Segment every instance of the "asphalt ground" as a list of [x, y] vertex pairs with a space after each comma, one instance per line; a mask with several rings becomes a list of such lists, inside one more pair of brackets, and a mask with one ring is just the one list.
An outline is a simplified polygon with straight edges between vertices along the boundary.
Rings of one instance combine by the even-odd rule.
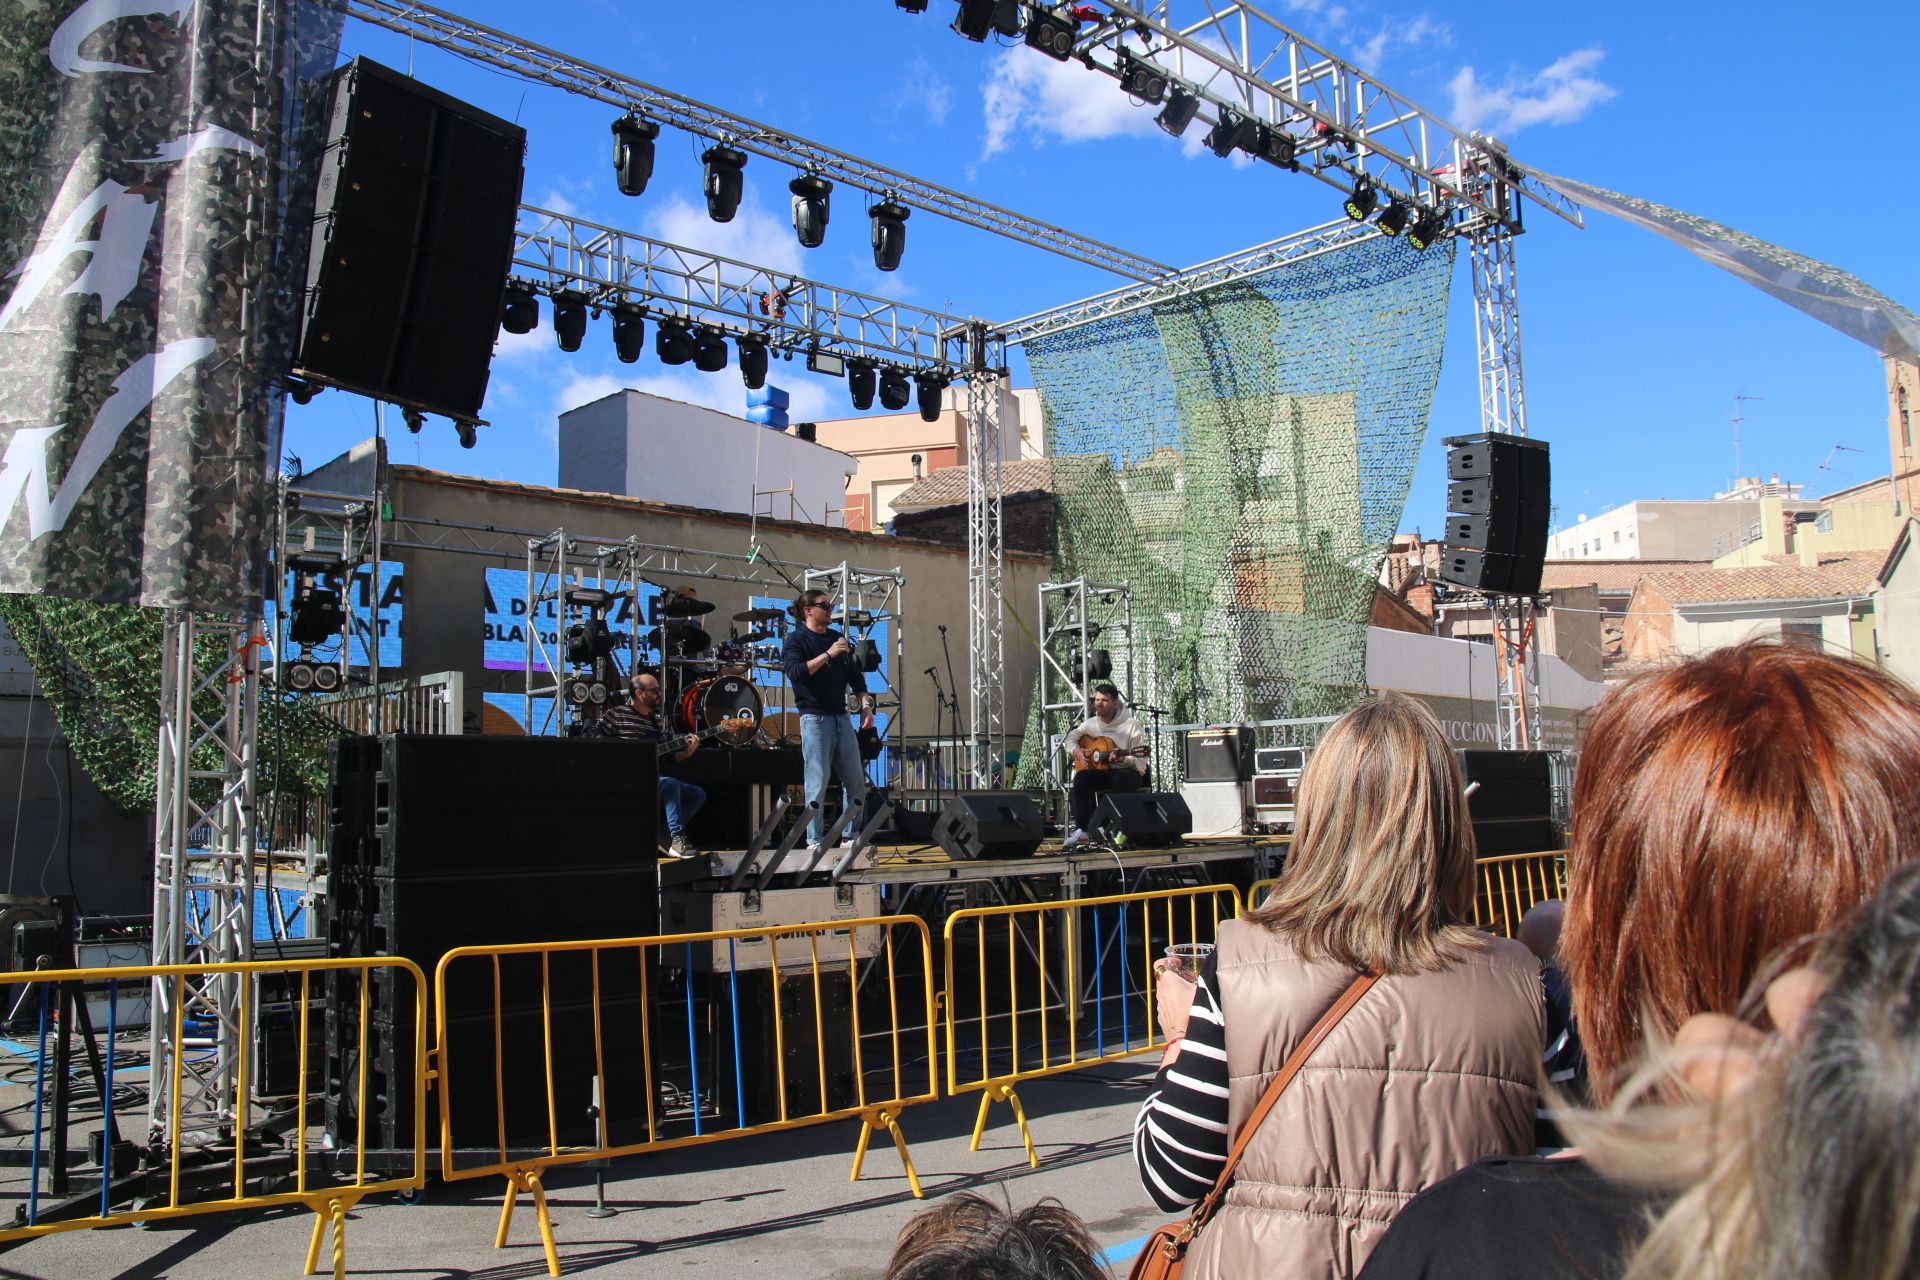
[[[547, 1193], [564, 1274], [622, 1276], [762, 1273], [770, 1280], [849, 1280], [882, 1275], [898, 1231], [912, 1215], [944, 1195], [971, 1188], [1020, 1207], [1050, 1195], [1081, 1215], [1121, 1276], [1145, 1233], [1168, 1216], [1153, 1206], [1135, 1177], [1130, 1150], [1130, 1124], [1151, 1080], [1151, 1058], [1026, 1082], [1019, 1090], [1041, 1163], [1030, 1169], [1009, 1107], [994, 1105], [980, 1151], [967, 1150], [979, 1099], [974, 1093], [908, 1109], [901, 1121], [927, 1200], [914, 1200], [892, 1142], [876, 1134], [859, 1183], [847, 1180], [860, 1125], [852, 1120], [627, 1158], [605, 1169], [607, 1219], [586, 1216], [596, 1200], [591, 1169], [554, 1169]], [[16, 1244], [0, 1255], [0, 1276], [28, 1280], [91, 1280], [99, 1278], [232, 1280], [299, 1273], [315, 1216], [303, 1209], [222, 1213], [158, 1225], [69, 1232]], [[523, 1195], [505, 1249], [493, 1248], [504, 1179], [494, 1177], [448, 1184], [432, 1176], [419, 1203], [370, 1198], [350, 1216], [345, 1238], [348, 1274], [414, 1280], [535, 1280], [547, 1272], [531, 1201]]]

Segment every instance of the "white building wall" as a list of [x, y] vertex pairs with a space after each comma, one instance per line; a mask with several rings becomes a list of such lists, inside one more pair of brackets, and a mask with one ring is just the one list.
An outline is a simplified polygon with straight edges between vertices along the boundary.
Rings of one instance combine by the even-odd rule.
[[1915, 541], [1920, 538], [1920, 528], [1910, 523], [1904, 538], [1905, 545], [1893, 562], [1882, 587], [1874, 596], [1881, 664], [1888, 670], [1916, 687], [1920, 687], [1920, 554], [1915, 553]]
[[560, 415], [558, 484], [564, 488], [611, 493], [725, 513], [765, 515], [841, 527], [848, 480], [858, 471], [858, 461], [848, 454], [711, 409], [627, 389]]

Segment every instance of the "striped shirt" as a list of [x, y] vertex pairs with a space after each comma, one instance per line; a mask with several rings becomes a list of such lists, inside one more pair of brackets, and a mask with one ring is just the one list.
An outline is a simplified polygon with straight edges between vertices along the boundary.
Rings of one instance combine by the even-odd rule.
[[1223, 1017], [1212, 989], [1216, 973], [1214, 957], [1208, 956], [1202, 967], [1186, 1033], [1177, 1057], [1156, 1075], [1155, 1089], [1142, 1106], [1134, 1128], [1134, 1154], [1142, 1183], [1160, 1209], [1172, 1211], [1195, 1204], [1211, 1190], [1230, 1151], [1228, 1081]]

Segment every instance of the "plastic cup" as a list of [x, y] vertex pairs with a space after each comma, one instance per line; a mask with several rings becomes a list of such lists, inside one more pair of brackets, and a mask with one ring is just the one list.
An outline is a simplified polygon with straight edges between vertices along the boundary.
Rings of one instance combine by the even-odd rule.
[[1168, 970], [1179, 974], [1189, 980], [1197, 982], [1200, 967], [1205, 958], [1214, 951], [1214, 943], [1192, 942], [1169, 945], [1164, 953], [1168, 960]]

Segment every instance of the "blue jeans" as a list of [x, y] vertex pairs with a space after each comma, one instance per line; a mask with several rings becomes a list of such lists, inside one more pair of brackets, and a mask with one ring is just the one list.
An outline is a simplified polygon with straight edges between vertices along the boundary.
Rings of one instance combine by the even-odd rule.
[[663, 775], [659, 779], [659, 793], [670, 835], [677, 837], [685, 834], [685, 825], [703, 806], [707, 797], [704, 789], [692, 783]]
[[[848, 808], [865, 798], [867, 782], [854, 725], [848, 714], [804, 714], [800, 715], [805, 794], [808, 801], [822, 804], [832, 774], [837, 773], [845, 791]], [[818, 843], [823, 837], [825, 825], [823, 812], [817, 812], [809, 827], [809, 842]]]

